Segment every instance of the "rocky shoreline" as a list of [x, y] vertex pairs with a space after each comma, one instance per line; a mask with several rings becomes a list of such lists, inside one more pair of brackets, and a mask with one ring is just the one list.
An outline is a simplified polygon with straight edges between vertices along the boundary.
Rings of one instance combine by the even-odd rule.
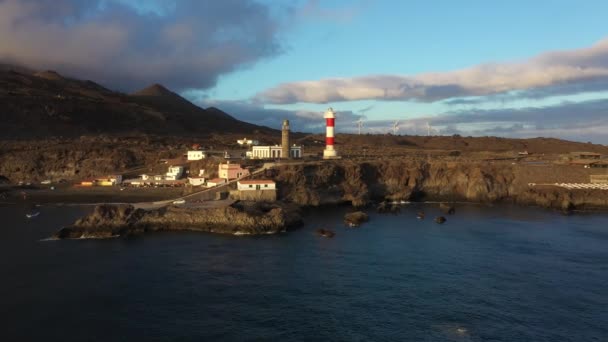
[[[557, 209], [564, 211], [597, 209], [608, 210], [608, 194], [601, 190], [573, 190], [552, 186], [529, 186], [530, 180], [534, 178], [511, 165], [506, 164], [498, 165], [487, 163], [451, 164], [407, 160], [365, 163], [343, 161], [303, 165], [288, 165], [277, 168], [274, 179], [278, 182], [280, 201], [273, 203], [239, 202], [231, 206], [211, 209], [184, 208], [173, 206], [147, 211], [128, 205], [101, 205], [96, 207], [93, 213], [62, 229], [55, 234], [54, 238], [99, 238], [131, 235], [154, 231], [195, 231], [239, 235], [276, 234], [297, 226], [302, 222], [300, 208], [349, 204], [355, 208], [368, 207], [378, 202], [378, 212], [398, 212], [393, 203], [398, 203], [433, 200], [449, 203], [460, 201], [482, 203], [506, 203]], [[345, 225], [356, 226], [368, 219], [363, 212], [345, 218]], [[448, 204], [440, 208], [447, 214], [453, 213], [454, 208]]]
[[533, 167], [501, 163], [481, 162], [459, 163], [454, 162], [402, 159], [385, 161], [365, 162], [346, 161], [311, 165], [290, 165], [279, 168], [275, 179], [280, 190], [280, 199], [304, 206], [316, 206], [348, 203], [355, 207], [364, 207], [373, 203], [411, 201], [471, 202], [484, 203], [506, 203], [537, 206], [565, 210], [608, 209], [608, 192], [601, 190], [574, 190], [553, 186], [530, 186], [529, 183], [549, 183], [561, 182], [580, 170], [565, 166], [552, 165], [545, 167]]
[[137, 209], [131, 205], [97, 205], [92, 213], [78, 220], [72, 225], [64, 227], [54, 234], [52, 238], [63, 239], [109, 238], [120, 236], [126, 236], [158, 231], [193, 231], [237, 235], [252, 235], [275, 234], [300, 225], [302, 221], [298, 207], [279, 203], [270, 204], [266, 203], [241, 203], [223, 208], [205, 209], [195, 209], [172, 206], [147, 211], [142, 209]]

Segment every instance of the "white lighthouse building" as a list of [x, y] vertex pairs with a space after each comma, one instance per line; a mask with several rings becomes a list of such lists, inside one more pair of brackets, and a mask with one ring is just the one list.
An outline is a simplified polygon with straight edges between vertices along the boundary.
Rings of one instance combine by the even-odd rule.
[[337, 152], [334, 147], [334, 139], [335, 129], [334, 131], [335, 123], [335, 114], [334, 109], [330, 108], [325, 112], [324, 117], [326, 121], [326, 147], [323, 152], [323, 159], [334, 159], [339, 158]]

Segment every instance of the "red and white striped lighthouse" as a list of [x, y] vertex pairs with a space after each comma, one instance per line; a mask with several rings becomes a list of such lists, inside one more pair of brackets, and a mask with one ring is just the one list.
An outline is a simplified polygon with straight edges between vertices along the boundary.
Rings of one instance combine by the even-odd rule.
[[335, 113], [333, 109], [329, 108], [325, 113], [324, 117], [326, 121], [326, 147], [323, 153], [323, 159], [331, 159], [338, 158], [337, 152], [334, 148], [334, 141]]

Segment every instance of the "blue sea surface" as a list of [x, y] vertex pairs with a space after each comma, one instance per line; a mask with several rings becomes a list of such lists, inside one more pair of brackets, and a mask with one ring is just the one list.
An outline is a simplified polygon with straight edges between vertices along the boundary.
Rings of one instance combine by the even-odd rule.
[[[0, 340], [9, 341], [341, 341], [608, 341], [608, 213], [564, 215], [543, 209], [506, 206], [459, 205], [443, 226], [432, 221], [440, 212], [435, 204], [405, 205], [399, 215], [382, 215], [371, 212], [371, 221], [355, 229], [345, 227], [342, 222], [346, 208], [321, 209], [305, 215], [306, 226], [288, 233], [272, 236], [225, 236], [202, 233], [153, 233], [130, 238], [95, 240], [43, 241], [52, 232], [90, 211], [90, 207], [40, 207], [41, 216], [26, 220], [27, 207], [1, 206], [0, 264], [3, 276], [0, 285], [2, 315]], [[313, 233], [319, 227], [336, 231], [334, 239], [321, 238]], [[415, 213], [422, 208], [427, 214], [425, 220], [417, 220]]]

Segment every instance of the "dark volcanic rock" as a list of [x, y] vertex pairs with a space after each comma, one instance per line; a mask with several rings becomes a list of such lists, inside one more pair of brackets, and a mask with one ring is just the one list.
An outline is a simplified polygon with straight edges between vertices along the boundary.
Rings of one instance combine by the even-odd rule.
[[352, 227], [358, 226], [363, 223], [368, 221], [369, 220], [369, 216], [364, 212], [360, 211], [355, 211], [357, 212], [348, 213], [345, 215], [344, 220], [345, 224], [346, 224]]
[[103, 204], [95, 207], [93, 213], [76, 221], [75, 225], [82, 227], [120, 227], [131, 226], [139, 222], [144, 215], [145, 211], [141, 209], [136, 209], [131, 205], [113, 205]]
[[[350, 203], [354, 206], [360, 206], [373, 201], [379, 201], [378, 212], [385, 213], [399, 212], [400, 207], [390, 202], [400, 200], [425, 200], [454, 201], [459, 200], [484, 203], [503, 202], [545, 206], [564, 210], [590, 208], [608, 208], [608, 198], [603, 190], [573, 190], [555, 187], [539, 188], [531, 188], [528, 184], [539, 179], [581, 179], [581, 171], [571, 169], [566, 166], [551, 165], [544, 169], [507, 163], [468, 162], [464, 163], [410, 159], [399, 159], [358, 162], [345, 160], [312, 165], [285, 165], [277, 168], [277, 174], [275, 178], [279, 183], [280, 198], [293, 203], [306, 206], [315, 206], [330, 204]], [[455, 207], [450, 204], [443, 204], [446, 214], [455, 214]]]
[[316, 230], [317, 235], [328, 238], [332, 238], [336, 235], [335, 234], [333, 231], [326, 229], [321, 228]]
[[73, 226], [64, 227], [54, 234], [54, 237], [62, 239], [83, 238], [105, 238], [141, 232], [143, 228], [140, 224], [140, 220], [142, 219], [146, 212], [141, 209], [136, 209], [130, 205], [104, 205], [96, 205], [92, 213], [76, 221]]
[[74, 225], [63, 228], [54, 234], [54, 238], [104, 238], [137, 234], [150, 231], [200, 231], [227, 234], [244, 235], [269, 234], [282, 232], [301, 223], [298, 207], [280, 204], [255, 206], [255, 210], [234, 207], [230, 206], [222, 208], [206, 209], [194, 209], [174, 207], [169, 207], [148, 211], [137, 209], [130, 205], [102, 205], [95, 207], [93, 213], [76, 221]]
[[440, 209], [445, 213], [451, 215], [455, 214], [455, 208], [453, 205], [445, 203], [440, 203]]

